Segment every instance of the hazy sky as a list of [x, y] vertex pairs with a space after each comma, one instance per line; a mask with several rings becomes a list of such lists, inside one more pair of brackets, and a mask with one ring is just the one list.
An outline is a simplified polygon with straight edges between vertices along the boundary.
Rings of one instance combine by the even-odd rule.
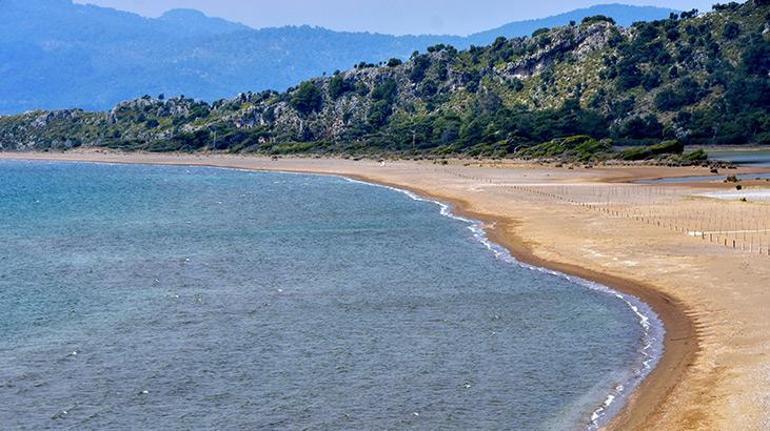
[[[172, 8], [191, 8], [200, 10], [211, 16], [216, 16], [243, 23], [255, 27], [310, 24], [338, 30], [369, 31], [396, 34], [434, 33], [465, 34], [492, 28], [511, 21], [542, 17], [590, 5], [614, 2], [610, 0], [438, 0], [74, 0], [78, 3], [89, 3], [136, 12], [153, 18]], [[684, 10], [695, 8], [706, 11], [716, 0], [649, 0], [645, 1], [629, 0], [621, 2], [629, 4], [661, 6]]]

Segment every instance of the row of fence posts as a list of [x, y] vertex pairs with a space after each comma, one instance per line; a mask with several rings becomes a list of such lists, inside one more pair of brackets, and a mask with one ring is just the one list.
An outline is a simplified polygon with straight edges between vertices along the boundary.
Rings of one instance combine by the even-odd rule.
[[[537, 185], [515, 184], [505, 185], [505, 181], [483, 175], [476, 175], [471, 170], [442, 166], [433, 169], [462, 179], [491, 184], [498, 184], [512, 191], [521, 192], [547, 200], [561, 202], [609, 216], [626, 218], [687, 235], [714, 244], [755, 254], [770, 256], [770, 205], [753, 203], [689, 197], [674, 186], [659, 186], [635, 184], [601, 185], [572, 184], [566, 185]], [[693, 205], [682, 207], [676, 204], [686, 199], [695, 199]]]

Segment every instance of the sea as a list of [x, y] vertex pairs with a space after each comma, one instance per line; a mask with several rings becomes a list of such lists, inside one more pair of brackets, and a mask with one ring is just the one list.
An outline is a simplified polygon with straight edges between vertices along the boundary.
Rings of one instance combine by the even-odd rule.
[[598, 428], [617, 412], [624, 400], [655, 365], [662, 349], [663, 330], [653, 312], [643, 303], [594, 283], [520, 263], [485, 237], [482, 224], [453, 215], [450, 207], [403, 191], [332, 176], [241, 171], [221, 168], [0, 160], [0, 429], [7, 430], [439, 430], [581, 430]]

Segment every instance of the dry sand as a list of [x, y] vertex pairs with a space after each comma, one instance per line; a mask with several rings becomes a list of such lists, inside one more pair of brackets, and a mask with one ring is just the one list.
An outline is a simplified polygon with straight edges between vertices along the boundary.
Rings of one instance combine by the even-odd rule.
[[[770, 430], [770, 257], [717, 246], [698, 238], [631, 219], [593, 211], [561, 201], [540, 197], [514, 189], [512, 185], [575, 184], [596, 184], [667, 176], [708, 175], [703, 168], [607, 167], [574, 170], [511, 164], [491, 164], [467, 166], [457, 160], [444, 167], [427, 162], [385, 162], [326, 159], [271, 159], [218, 155], [115, 154], [102, 152], [74, 152], [68, 153], [0, 154], [0, 160], [8, 158], [195, 165], [338, 174], [408, 189], [427, 196], [452, 203], [457, 211], [486, 222], [493, 239], [509, 248], [518, 259], [600, 282], [643, 299], [658, 313], [666, 328], [665, 353], [658, 367], [644, 382], [609, 428], [624, 430]], [[691, 201], [684, 199], [676, 204], [686, 211]], [[692, 190], [703, 193], [702, 186]]]

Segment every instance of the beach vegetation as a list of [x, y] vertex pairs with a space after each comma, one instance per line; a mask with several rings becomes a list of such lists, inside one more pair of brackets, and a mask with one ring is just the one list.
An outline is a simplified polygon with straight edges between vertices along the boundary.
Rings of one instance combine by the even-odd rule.
[[[669, 140], [657, 144], [646, 146], [630, 148], [623, 150], [620, 154], [620, 158], [623, 160], [633, 161], [644, 160], [659, 156], [668, 155], [681, 155], [684, 151], [684, 146], [679, 140]], [[695, 154], [694, 157], [700, 157], [700, 154]]]
[[548, 142], [523, 149], [517, 153], [517, 156], [530, 159], [554, 159], [552, 158], [575, 160], [582, 162], [586, 162], [609, 156], [612, 152], [612, 141], [608, 139], [598, 140], [586, 135], [579, 135], [563, 138], [554, 139]]

